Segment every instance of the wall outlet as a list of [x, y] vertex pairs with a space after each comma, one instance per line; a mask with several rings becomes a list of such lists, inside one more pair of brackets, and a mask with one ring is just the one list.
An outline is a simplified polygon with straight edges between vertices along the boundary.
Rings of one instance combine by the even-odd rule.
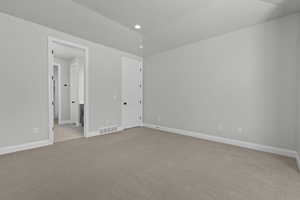
[[33, 133], [38, 134], [39, 132], [39, 128], [33, 128]]

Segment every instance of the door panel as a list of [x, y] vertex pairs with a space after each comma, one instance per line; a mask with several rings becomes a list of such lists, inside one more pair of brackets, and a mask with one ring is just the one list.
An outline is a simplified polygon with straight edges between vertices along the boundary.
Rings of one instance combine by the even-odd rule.
[[122, 126], [125, 128], [130, 128], [140, 126], [142, 122], [142, 62], [132, 59], [123, 57], [122, 60]]
[[70, 103], [71, 119], [72, 123], [80, 124], [79, 123], [79, 67], [71, 67], [70, 70], [70, 95], [71, 105]]

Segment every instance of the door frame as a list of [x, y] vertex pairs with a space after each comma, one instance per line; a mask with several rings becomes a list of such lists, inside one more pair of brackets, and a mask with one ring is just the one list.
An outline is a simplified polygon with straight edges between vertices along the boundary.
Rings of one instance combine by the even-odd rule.
[[61, 107], [62, 109], [61, 104], [62, 103], [61, 96], [61, 65], [59, 63], [55, 63], [54, 61], [53, 67], [54, 69], [54, 66], [57, 66], [58, 72], [57, 88], [58, 90], [58, 98], [57, 96], [58, 100], [58, 124], [61, 124], [62, 123], [61, 118]]
[[[143, 104], [144, 106], [143, 93], [143, 60], [140, 59], [127, 56], [122, 56], [121, 59], [121, 123], [122, 129], [132, 128], [136, 127], [143, 126]], [[135, 60], [139, 62], [140, 74], [140, 82], [141, 86], [140, 97], [141, 102], [140, 109], [140, 115], [141, 117], [140, 122], [139, 122], [133, 126], [135, 127], [129, 127], [124, 124], [123, 114], [124, 110], [123, 103], [123, 92], [122, 88], [123, 80], [123, 74], [122, 76], [123, 70], [123, 59], [130, 59]]]
[[84, 137], [88, 137], [89, 117], [88, 119], [89, 114], [88, 83], [89, 78], [88, 74], [89, 62], [89, 50], [86, 46], [64, 40], [49, 36], [48, 39], [48, 113], [49, 121], [48, 119], [49, 131], [49, 139], [52, 145], [54, 142], [54, 121], [53, 104], [52, 106], [53, 98], [53, 87], [52, 83], [54, 59], [53, 50], [53, 44], [56, 43], [63, 45], [69, 46], [83, 50], [85, 53], [84, 79], [84, 133]]

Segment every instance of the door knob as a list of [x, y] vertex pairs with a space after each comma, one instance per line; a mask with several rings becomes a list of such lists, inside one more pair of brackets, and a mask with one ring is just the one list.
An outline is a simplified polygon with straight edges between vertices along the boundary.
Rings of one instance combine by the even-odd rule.
[[75, 102], [76, 101], [72, 101], [73, 105]]
[[124, 102], [123, 105], [127, 105], [127, 102]]

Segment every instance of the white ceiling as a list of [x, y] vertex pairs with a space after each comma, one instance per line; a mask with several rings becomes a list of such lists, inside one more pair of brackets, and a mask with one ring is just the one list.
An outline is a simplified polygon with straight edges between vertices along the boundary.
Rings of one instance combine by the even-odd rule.
[[[0, 0], [0, 11], [80, 37], [109, 46], [139, 55], [147, 56], [183, 45], [218, 35], [263, 22], [278, 17], [287, 15], [295, 12], [300, 11], [300, 0], [126, 0], [28, 0], [24, 1], [16, 0]], [[132, 27], [136, 24], [142, 25], [141, 31], [135, 31]], [[143, 49], [138, 48], [143, 43]]]
[[6, 13], [17, 17], [61, 31], [75, 36], [118, 49], [138, 55], [142, 55], [142, 51], [138, 48], [142, 40], [141, 35], [121, 25], [117, 22], [108, 18], [81, 5], [70, 0], [0, 0], [0, 12]]
[[55, 56], [66, 59], [71, 59], [84, 57], [84, 51], [80, 49], [71, 47], [68, 46], [55, 43], [53, 44], [54, 56]]
[[107, 17], [114, 20], [127, 27], [132, 29], [135, 23], [142, 25], [142, 29], [139, 31], [143, 37], [144, 55], [150, 55], [155, 53], [214, 36], [266, 21], [276, 17], [287, 15], [300, 10], [300, 0], [132, 0], [128, 1], [120, 0], [73, 0], [81, 5], [98, 12]]

